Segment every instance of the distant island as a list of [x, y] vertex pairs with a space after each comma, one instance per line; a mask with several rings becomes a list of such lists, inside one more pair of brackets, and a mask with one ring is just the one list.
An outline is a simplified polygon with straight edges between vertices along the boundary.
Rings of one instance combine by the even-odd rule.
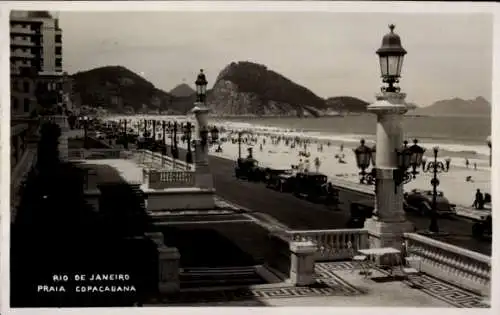
[[[212, 89], [207, 92], [207, 104], [212, 110], [212, 115], [225, 116], [247, 116], [316, 117], [334, 115], [358, 114], [367, 112], [368, 102], [352, 96], [340, 96], [321, 98], [305, 87], [295, 83], [281, 74], [269, 69], [264, 65], [246, 61], [231, 62], [217, 76]], [[73, 86], [72, 101], [77, 106], [85, 105], [94, 108], [101, 108], [110, 113], [120, 113], [135, 114], [139, 113], [184, 115], [192, 108], [195, 100], [195, 89], [185, 83], [179, 84], [168, 92], [159, 89], [141, 76], [122, 66], [106, 66], [72, 74]], [[464, 100], [457, 98], [439, 101], [427, 107], [419, 107], [414, 104], [408, 104], [415, 110], [410, 110], [407, 115], [416, 116], [491, 115], [491, 106], [482, 96], [472, 100]]]

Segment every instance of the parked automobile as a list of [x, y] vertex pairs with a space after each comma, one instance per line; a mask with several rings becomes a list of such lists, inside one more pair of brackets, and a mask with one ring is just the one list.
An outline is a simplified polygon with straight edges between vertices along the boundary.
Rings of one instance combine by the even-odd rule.
[[492, 237], [492, 215], [490, 214], [488, 215], [482, 216], [481, 219], [474, 223], [472, 227], [472, 233], [473, 237], [477, 239], [490, 238]]
[[258, 165], [258, 161], [252, 158], [238, 158], [234, 169], [236, 178], [242, 178], [246, 179], [250, 181], [260, 181], [262, 177], [262, 169]]
[[277, 190], [281, 192], [289, 191], [287, 183], [290, 179], [295, 176], [293, 170], [283, 169], [275, 170], [277, 169], [265, 169], [265, 181], [266, 187]]
[[363, 228], [365, 220], [372, 217], [375, 207], [375, 199], [366, 199], [364, 200], [360, 200], [351, 202], [350, 207], [350, 217], [346, 224], [346, 228]]
[[[405, 211], [411, 211], [416, 212], [422, 215], [429, 215], [432, 210], [432, 206], [433, 190], [424, 190], [414, 189], [409, 193], [404, 193], [404, 207]], [[456, 205], [449, 202], [449, 201], [444, 195], [442, 191], [438, 191], [437, 198], [437, 206], [436, 208], [438, 215], [448, 215], [457, 213], [455, 209]]]
[[338, 204], [338, 191], [336, 190], [328, 191], [327, 186], [328, 179], [327, 176], [321, 173], [311, 172], [302, 172], [296, 174], [293, 183], [293, 194], [298, 197], [303, 197], [313, 202], [322, 203], [332, 203]]

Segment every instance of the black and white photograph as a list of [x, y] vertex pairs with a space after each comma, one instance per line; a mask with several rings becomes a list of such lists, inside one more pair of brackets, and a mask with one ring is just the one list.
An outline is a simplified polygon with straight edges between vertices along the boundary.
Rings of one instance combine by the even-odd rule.
[[8, 12], [10, 43], [10, 93], [10, 119], [10, 212], [2, 213], [3, 221], [10, 215], [10, 250], [8, 257], [9, 301], [10, 309], [49, 308], [205, 306], [491, 308], [492, 240], [492, 152], [493, 12], [337, 12], [333, 10], [255, 10], [244, 4], [232, 10], [128, 10], [67, 10], [15, 8]]

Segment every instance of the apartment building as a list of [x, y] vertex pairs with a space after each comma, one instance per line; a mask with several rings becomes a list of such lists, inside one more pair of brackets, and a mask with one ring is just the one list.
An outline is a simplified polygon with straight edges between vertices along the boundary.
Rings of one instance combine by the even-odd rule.
[[62, 62], [62, 31], [59, 27], [59, 21], [46, 11], [12, 11], [10, 18], [10, 40], [11, 90], [11, 114], [15, 116], [26, 116], [42, 107], [47, 108], [62, 103], [62, 81], [63, 77]]

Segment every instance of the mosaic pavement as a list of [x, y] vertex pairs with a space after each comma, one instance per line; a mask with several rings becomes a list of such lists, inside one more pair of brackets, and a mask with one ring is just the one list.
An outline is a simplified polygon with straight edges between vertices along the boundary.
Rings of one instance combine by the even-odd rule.
[[[350, 284], [335, 274], [336, 271], [351, 270], [356, 267], [350, 262], [325, 262], [327, 263], [316, 263], [316, 284], [308, 287], [294, 287], [287, 285], [264, 288], [247, 288], [193, 291], [180, 292], [179, 294], [158, 299], [152, 299], [146, 302], [146, 304], [155, 305], [161, 304], [170, 305], [191, 305], [207, 303], [216, 303], [222, 305], [226, 302], [242, 301], [259, 305], [265, 305], [265, 302], [259, 302], [259, 300], [283, 298], [317, 297], [338, 296], [358, 296], [366, 293]], [[418, 289], [426, 293], [449, 304], [454, 307], [463, 308], [487, 308], [488, 306], [482, 303], [482, 297], [476, 294], [426, 275], [412, 276], [412, 283], [422, 287]], [[378, 270], [384, 273], [386, 271]]]
[[[488, 308], [489, 306], [483, 303], [483, 297], [474, 293], [463, 289], [443, 281], [424, 274], [412, 276], [412, 283], [418, 286], [421, 291], [445, 302], [455, 307], [462, 308]], [[356, 267], [350, 262], [323, 263], [316, 263], [316, 269], [319, 277], [328, 277], [336, 271], [341, 270], [351, 270]], [[377, 270], [384, 273], [388, 273], [379, 269]], [[412, 285], [407, 281], [403, 281], [409, 285]]]

